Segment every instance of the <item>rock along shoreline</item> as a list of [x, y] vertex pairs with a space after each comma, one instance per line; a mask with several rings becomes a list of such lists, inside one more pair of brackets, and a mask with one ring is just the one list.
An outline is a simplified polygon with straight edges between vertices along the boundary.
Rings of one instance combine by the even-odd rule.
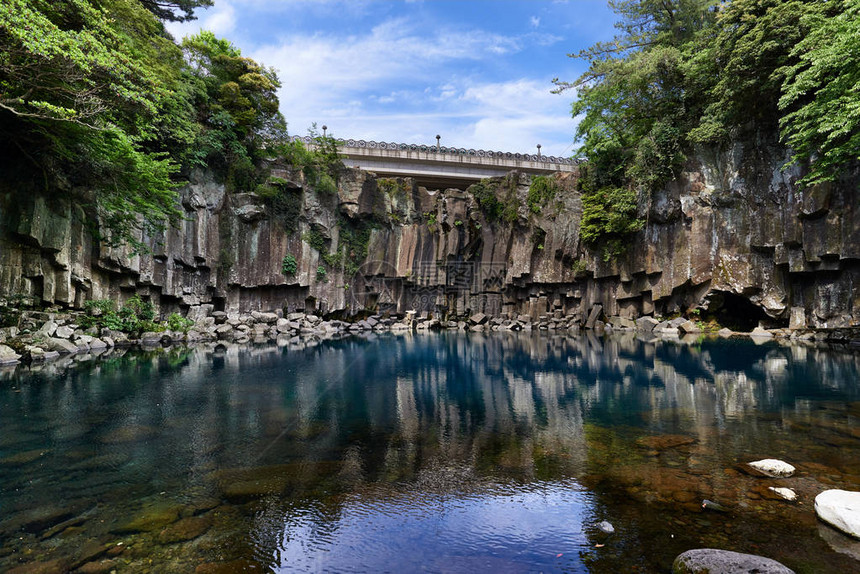
[[192, 325], [184, 331], [148, 331], [135, 335], [105, 328], [83, 328], [80, 324], [85, 312], [23, 311], [17, 327], [0, 327], [0, 366], [50, 361], [65, 356], [113, 348], [139, 347], [143, 349], [212, 342], [243, 344], [296, 343], [309, 338], [321, 340], [372, 332], [421, 332], [445, 330], [467, 332], [528, 332], [541, 331], [577, 334], [584, 330], [599, 335], [610, 333], [629, 333], [646, 342], [665, 340], [697, 344], [703, 336], [749, 338], [758, 343], [778, 340], [813, 346], [841, 346], [860, 351], [860, 329], [755, 329], [751, 332], [739, 332], [723, 329], [717, 332], [702, 330], [697, 323], [683, 317], [660, 321], [652, 317], [642, 317], [636, 320], [613, 316], [602, 322], [593, 315], [582, 325], [576, 318], [545, 314], [537, 318], [527, 315], [492, 317], [479, 313], [453, 320], [441, 320], [426, 312], [409, 311], [404, 314], [379, 314], [352, 321], [324, 318], [312, 313], [259, 312], [237, 313], [214, 311], [195, 317]]

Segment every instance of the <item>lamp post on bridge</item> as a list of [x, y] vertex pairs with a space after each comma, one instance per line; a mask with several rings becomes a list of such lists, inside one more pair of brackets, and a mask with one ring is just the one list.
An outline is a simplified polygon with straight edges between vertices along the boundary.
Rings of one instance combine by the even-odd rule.
[[437, 143], [436, 150], [438, 154], [441, 150], [441, 146], [440, 143], [441, 137], [438, 133], [436, 136]]
[[323, 138], [325, 138], [326, 137], [327, 125], [323, 125], [322, 127], [323, 133]]
[[540, 161], [541, 157], [541, 144], [537, 144], [537, 153], [538, 161]]

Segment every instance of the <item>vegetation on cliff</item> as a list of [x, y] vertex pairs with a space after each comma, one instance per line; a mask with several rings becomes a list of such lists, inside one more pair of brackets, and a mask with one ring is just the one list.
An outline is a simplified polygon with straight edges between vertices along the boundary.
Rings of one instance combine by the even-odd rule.
[[98, 221], [107, 241], [135, 243], [137, 230], [153, 231], [181, 218], [175, 190], [192, 167], [203, 165], [216, 169], [232, 188], [252, 190], [266, 177], [260, 167], [262, 158], [287, 134], [275, 92], [279, 85], [275, 72], [243, 56], [233, 45], [205, 31], [184, 41], [180, 47], [167, 33], [160, 19], [188, 20], [196, 7], [210, 5], [212, 0], [8, 0], [0, 6], [0, 153], [10, 168], [9, 179], [24, 187], [34, 186], [56, 194], [70, 195], [84, 208], [91, 221]]
[[[617, 241], [619, 232], [636, 231], [642, 223], [631, 203], [631, 194], [646, 206], [651, 192], [676, 177], [685, 164], [687, 154], [698, 144], [721, 146], [761, 134], [777, 134], [794, 153], [793, 161], [806, 167], [801, 186], [834, 180], [847, 164], [860, 158], [860, 56], [857, 51], [860, 28], [860, 2], [856, 0], [811, 1], [807, 0], [610, 0], [609, 4], [619, 16], [617, 37], [570, 56], [590, 61], [589, 69], [574, 82], [556, 81], [557, 91], [576, 90], [572, 113], [581, 118], [576, 135], [589, 166], [581, 184], [586, 206], [593, 205], [602, 213], [595, 219], [583, 218], [583, 239], [592, 246]], [[604, 201], [599, 198], [618, 197], [619, 201]], [[618, 222], [607, 230], [606, 220]]]

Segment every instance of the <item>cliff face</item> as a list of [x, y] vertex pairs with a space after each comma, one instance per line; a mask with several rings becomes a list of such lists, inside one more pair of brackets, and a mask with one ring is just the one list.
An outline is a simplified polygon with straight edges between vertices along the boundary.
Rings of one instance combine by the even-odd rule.
[[[181, 195], [187, 219], [159, 237], [143, 238], [153, 252], [140, 256], [96, 242], [81, 218], [80, 209], [65, 199], [9, 190], [0, 195], [0, 296], [26, 295], [46, 303], [80, 307], [86, 299], [124, 299], [135, 293], [148, 298], [164, 313], [181, 311], [194, 318], [213, 310], [239, 311], [285, 309], [349, 316], [370, 309], [402, 312], [412, 309], [450, 315], [470, 313], [578, 316], [583, 322], [598, 303], [609, 316], [685, 313], [699, 307], [735, 320], [791, 327], [839, 327], [860, 325], [860, 209], [857, 194], [860, 178], [857, 167], [835, 184], [801, 191], [793, 184], [800, 173], [781, 169], [785, 153], [775, 146], [737, 146], [724, 153], [701, 152], [691, 160], [682, 176], [640, 208], [649, 221], [621, 258], [608, 262], [580, 245], [581, 199], [572, 176], [559, 182], [562, 190], [536, 213], [527, 204], [530, 176], [513, 173], [496, 185], [495, 193], [512, 211], [503, 219], [486, 212], [471, 194], [458, 190], [428, 190], [409, 181], [378, 180], [365, 172], [346, 170], [336, 195], [309, 189], [300, 175], [283, 169], [281, 194], [293, 202], [279, 203], [246, 194], [228, 194], [205, 173], [196, 173]], [[281, 268], [286, 255], [295, 257], [297, 271], [286, 276]]]

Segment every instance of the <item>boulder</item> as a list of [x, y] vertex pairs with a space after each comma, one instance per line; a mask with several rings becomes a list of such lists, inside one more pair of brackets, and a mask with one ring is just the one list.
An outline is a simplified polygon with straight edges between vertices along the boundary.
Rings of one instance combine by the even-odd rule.
[[795, 467], [783, 461], [776, 459], [764, 459], [748, 463], [748, 466], [759, 472], [760, 472], [769, 477], [780, 478], [789, 477], [793, 475], [795, 471]]
[[603, 311], [603, 306], [598, 304], [592, 308], [586, 321], [585, 328], [589, 329], [593, 329]]
[[597, 529], [601, 532], [605, 534], [611, 534], [615, 532], [614, 526], [610, 522], [606, 521], [602, 521], [597, 524]]
[[635, 324], [635, 328], [637, 332], [651, 333], [659, 322], [652, 317], [646, 316], [636, 319]]
[[12, 348], [4, 344], [0, 344], [0, 364], [9, 364], [17, 362], [20, 358], [20, 355], [15, 352]]
[[42, 345], [45, 349], [62, 353], [78, 353], [78, 346], [63, 338], [47, 338]]
[[773, 338], [773, 333], [759, 326], [754, 329], [750, 334], [751, 337], [760, 338]]
[[860, 538], [860, 492], [832, 489], [823, 492], [816, 496], [814, 505], [817, 516], [823, 521], [841, 531], [855, 538]]
[[260, 312], [254, 311], [250, 314], [255, 320], [261, 323], [269, 324], [273, 324], [278, 321], [278, 317], [276, 313], [264, 312]]
[[794, 574], [793, 570], [774, 560], [760, 556], [716, 549], [693, 549], [680, 554], [673, 562], [672, 570], [673, 574], [765, 574]]
[[92, 338], [89, 342], [89, 349], [103, 349], [108, 347], [108, 344], [104, 340], [97, 338]]
[[143, 332], [140, 337], [141, 345], [153, 346], [161, 344], [162, 337], [162, 333], [152, 332]]
[[484, 313], [479, 312], [471, 316], [469, 320], [473, 325], [482, 325], [487, 322], [488, 318]]
[[74, 334], [74, 329], [69, 326], [61, 326], [56, 328], [54, 334], [55, 338], [68, 339]]
[[46, 336], [50, 337], [54, 335], [58, 327], [58, 324], [52, 320], [47, 320], [41, 327], [37, 332], [36, 335]]
[[616, 329], [621, 330], [633, 330], [636, 326], [635, 322], [631, 319], [623, 317], [618, 316], [614, 316], [609, 319], [610, 324]]
[[679, 331], [688, 334], [697, 334], [703, 331], [698, 327], [696, 323], [691, 320], [688, 320], [681, 324], [677, 327]]

